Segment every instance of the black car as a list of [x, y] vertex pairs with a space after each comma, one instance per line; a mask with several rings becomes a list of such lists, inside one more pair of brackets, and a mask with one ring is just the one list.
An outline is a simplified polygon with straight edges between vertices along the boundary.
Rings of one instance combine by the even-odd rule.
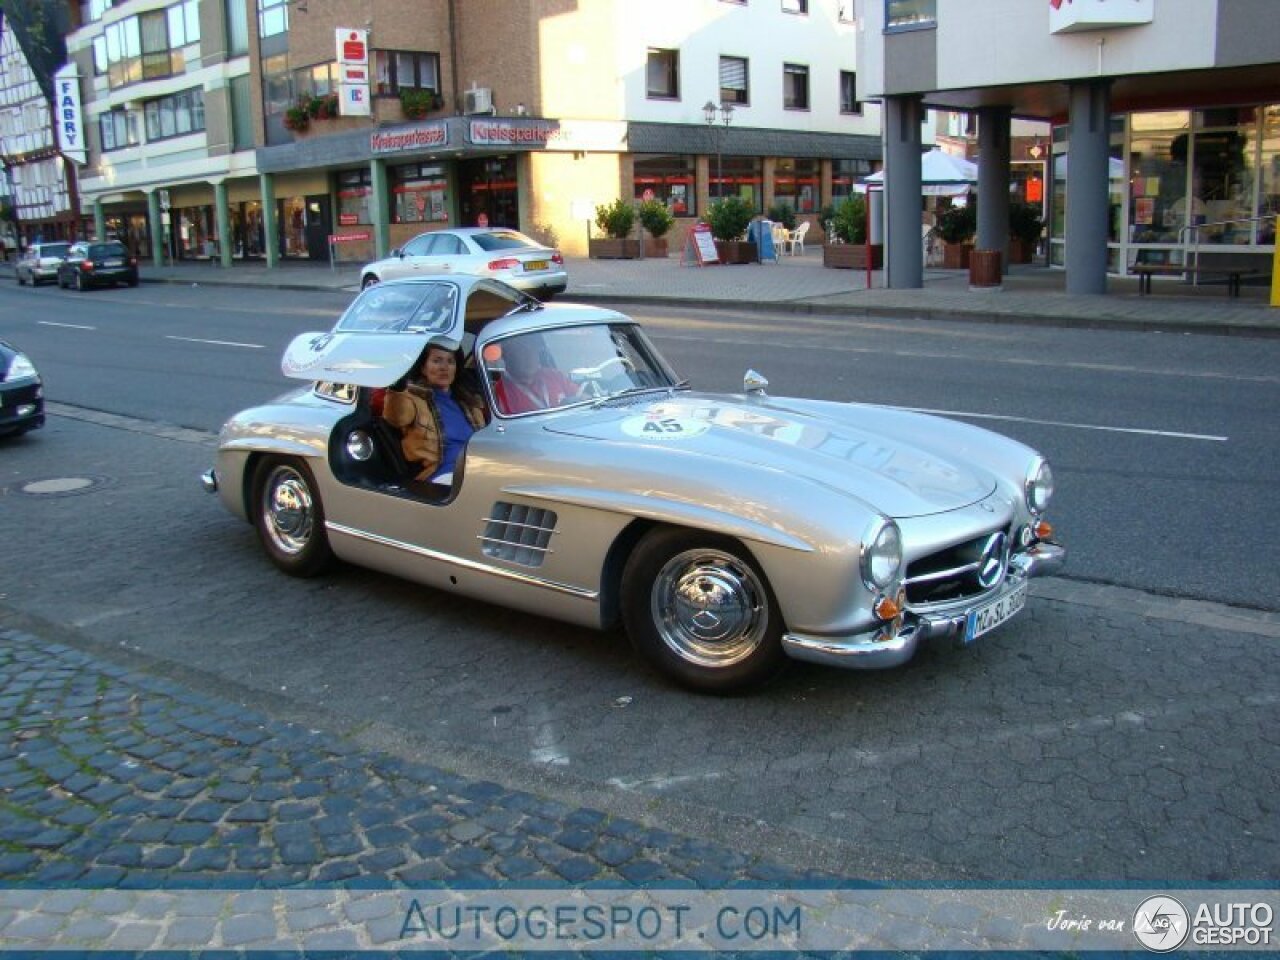
[[114, 285], [119, 282], [124, 282], [131, 286], [137, 286], [139, 281], [137, 261], [119, 241], [90, 241], [73, 244], [58, 269], [57, 280], [60, 288], [73, 286], [80, 291], [95, 285]]
[[42, 382], [36, 369], [27, 357], [5, 341], [0, 340], [0, 436], [23, 433], [44, 426], [44, 414]]

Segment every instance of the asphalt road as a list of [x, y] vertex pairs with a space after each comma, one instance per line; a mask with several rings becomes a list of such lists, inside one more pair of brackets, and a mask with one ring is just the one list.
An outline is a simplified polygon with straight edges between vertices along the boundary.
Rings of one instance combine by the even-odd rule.
[[[511, 613], [351, 568], [311, 582], [282, 577], [263, 558], [250, 528], [228, 517], [195, 481], [212, 456], [210, 432], [227, 412], [285, 387], [275, 362], [292, 333], [326, 326], [337, 296], [146, 288], [77, 296], [52, 290], [0, 290], [0, 334], [33, 353], [62, 411], [42, 433], [0, 445], [0, 524], [10, 545], [0, 589], [0, 619], [135, 662], [279, 716], [345, 733], [370, 746], [705, 835], [874, 880], [1228, 880], [1273, 878], [1280, 858], [1273, 831], [1279, 764], [1280, 629], [1275, 618], [1072, 582], [1034, 596], [1024, 615], [968, 651], [928, 650], [905, 670], [863, 675], [797, 664], [780, 682], [751, 697], [715, 699], [675, 691], [643, 667], [621, 639]], [[1275, 531], [1264, 500], [1274, 458], [1275, 348], [1270, 343], [957, 324], [868, 323], [705, 314], [652, 316], [653, 335], [679, 368], [710, 389], [732, 389], [748, 364], [770, 376], [775, 391], [1017, 417], [994, 425], [1045, 450], [1057, 464], [1061, 491], [1054, 516], [1073, 550], [1072, 576], [1261, 606], [1275, 603]], [[32, 495], [32, 480], [90, 477], [85, 490]], [[1267, 604], [1238, 592], [1248, 581]]]
[[[1071, 552], [1068, 578], [1133, 587], [1165, 595], [1218, 601], [1252, 609], [1280, 610], [1280, 512], [1273, 508], [1273, 478], [1280, 441], [1280, 342], [1266, 340], [941, 322], [867, 321], [796, 316], [647, 310], [638, 313], [673, 364], [699, 388], [736, 391], [748, 366], [765, 373], [772, 393], [899, 405], [944, 412], [1014, 436], [1049, 455], [1059, 488], [1051, 516]], [[77, 295], [52, 288], [0, 288], [0, 334], [17, 342], [37, 360], [54, 401], [215, 432], [227, 416], [289, 387], [277, 365], [284, 345], [298, 332], [327, 329], [350, 295], [155, 285]]]

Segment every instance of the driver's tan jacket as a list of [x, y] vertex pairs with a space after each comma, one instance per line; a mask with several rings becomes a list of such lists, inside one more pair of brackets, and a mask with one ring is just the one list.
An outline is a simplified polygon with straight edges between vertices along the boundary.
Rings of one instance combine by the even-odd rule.
[[[432, 389], [421, 383], [411, 383], [402, 391], [388, 390], [384, 399], [383, 418], [402, 432], [401, 446], [403, 455], [411, 464], [422, 468], [414, 480], [426, 481], [435, 473], [443, 457], [443, 428]], [[486, 424], [484, 404], [470, 393], [455, 387], [452, 394], [472, 427], [477, 430]]]

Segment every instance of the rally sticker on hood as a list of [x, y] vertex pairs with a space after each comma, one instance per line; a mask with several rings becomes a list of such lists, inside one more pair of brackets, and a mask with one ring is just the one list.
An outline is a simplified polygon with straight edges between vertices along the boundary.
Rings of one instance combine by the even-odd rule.
[[667, 440], [678, 440], [696, 437], [708, 431], [711, 425], [707, 420], [676, 416], [659, 412], [647, 414], [630, 417], [622, 421], [621, 428], [625, 435], [640, 439]]

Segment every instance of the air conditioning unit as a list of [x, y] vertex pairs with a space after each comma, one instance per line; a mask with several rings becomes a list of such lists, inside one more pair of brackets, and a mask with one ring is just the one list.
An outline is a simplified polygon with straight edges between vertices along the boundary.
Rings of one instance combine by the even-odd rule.
[[464, 113], [469, 115], [476, 114], [490, 114], [494, 112], [492, 92], [491, 88], [482, 88], [474, 87], [464, 92]]

